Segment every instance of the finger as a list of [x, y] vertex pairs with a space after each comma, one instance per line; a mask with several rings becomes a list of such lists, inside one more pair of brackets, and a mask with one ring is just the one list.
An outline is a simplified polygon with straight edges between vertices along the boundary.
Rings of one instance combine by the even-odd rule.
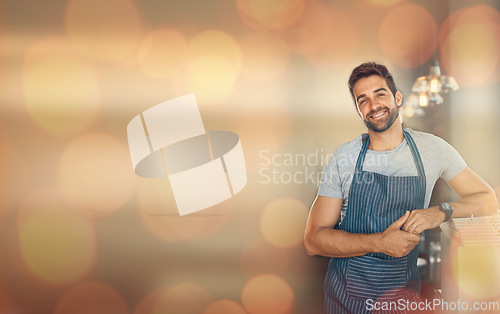
[[404, 239], [413, 243], [417, 243], [420, 242], [420, 235], [418, 235], [410, 233], [406, 233], [406, 238]]
[[416, 218], [414, 217], [410, 218], [408, 218], [408, 219], [405, 223], [402, 229], [404, 231], [411, 233], [410, 231], [413, 226], [414, 228], [415, 221], [416, 223]]
[[413, 222], [409, 228], [409, 232], [412, 234], [418, 234], [420, 233], [416, 231], [418, 227], [419, 226], [414, 223]]
[[416, 235], [420, 235], [420, 233], [424, 230], [421, 230], [421, 225], [416, 225], [412, 232], [411, 233]]
[[390, 225], [390, 227], [398, 228], [399, 229], [404, 225], [407, 220], [409, 216], [409, 211], [406, 211], [404, 215], [402, 216], [397, 220]]

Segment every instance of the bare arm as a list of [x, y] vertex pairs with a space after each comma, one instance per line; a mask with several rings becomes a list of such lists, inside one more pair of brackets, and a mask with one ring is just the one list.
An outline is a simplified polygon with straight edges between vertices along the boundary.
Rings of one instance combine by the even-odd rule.
[[[462, 172], [447, 182], [454, 192], [460, 197], [459, 201], [451, 203], [454, 209], [452, 218], [463, 217], [491, 215], [495, 213], [498, 209], [498, 201], [492, 188], [478, 175], [467, 166]], [[439, 210], [439, 206], [435, 206], [425, 209], [412, 211], [410, 217], [403, 227], [403, 230], [415, 233], [419, 233], [425, 230], [434, 228], [440, 225], [444, 221], [446, 214]]]
[[306, 227], [304, 241], [306, 250], [310, 256], [319, 255], [331, 257], [345, 257], [358, 256], [378, 252], [397, 257], [406, 256], [418, 243], [421, 237], [399, 230], [409, 216], [408, 212], [394, 223], [382, 233], [366, 234], [349, 233], [341, 230], [332, 229], [339, 219], [343, 199], [322, 196], [318, 196], [313, 205], [310, 212]]

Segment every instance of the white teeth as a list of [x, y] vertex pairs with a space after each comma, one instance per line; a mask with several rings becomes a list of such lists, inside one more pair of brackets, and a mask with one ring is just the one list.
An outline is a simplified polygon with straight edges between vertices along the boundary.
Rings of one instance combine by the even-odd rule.
[[380, 112], [380, 113], [373, 116], [371, 117], [374, 118], [378, 117], [385, 113], [385, 111], [384, 111]]

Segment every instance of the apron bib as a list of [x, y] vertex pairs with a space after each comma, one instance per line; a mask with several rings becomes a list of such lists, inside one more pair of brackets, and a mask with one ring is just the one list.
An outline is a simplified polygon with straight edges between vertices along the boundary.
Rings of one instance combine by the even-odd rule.
[[[420, 278], [417, 266], [418, 251], [416, 246], [408, 255], [401, 258], [397, 258], [380, 253], [372, 253], [362, 256], [343, 258], [331, 258], [329, 263], [324, 285], [324, 299], [326, 313], [369, 313], [367, 307], [368, 303], [394, 301], [401, 299], [412, 301], [417, 301], [420, 294]], [[404, 136], [410, 149], [418, 172], [418, 176], [386, 176], [371, 172], [363, 171], [363, 165], [370, 140], [368, 136], [363, 144], [358, 157], [350, 189], [346, 215], [337, 229], [352, 233], [369, 234], [383, 232], [395, 221], [405, 214], [406, 210], [422, 209], [424, 205], [426, 182], [425, 174], [421, 158], [418, 149], [409, 133], [403, 129]]]

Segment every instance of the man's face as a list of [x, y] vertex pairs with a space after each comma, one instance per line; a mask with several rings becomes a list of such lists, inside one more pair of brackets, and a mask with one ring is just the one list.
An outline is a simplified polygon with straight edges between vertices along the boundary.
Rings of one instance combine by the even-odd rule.
[[403, 96], [398, 91], [395, 97], [390, 90], [384, 78], [377, 75], [373, 75], [368, 77], [359, 79], [355, 84], [353, 88], [354, 95], [357, 102], [359, 114], [360, 114], [366, 126], [371, 130], [375, 132], [383, 132], [390, 128], [398, 117], [399, 115], [399, 108], [397, 105], [396, 98], [399, 104]]

